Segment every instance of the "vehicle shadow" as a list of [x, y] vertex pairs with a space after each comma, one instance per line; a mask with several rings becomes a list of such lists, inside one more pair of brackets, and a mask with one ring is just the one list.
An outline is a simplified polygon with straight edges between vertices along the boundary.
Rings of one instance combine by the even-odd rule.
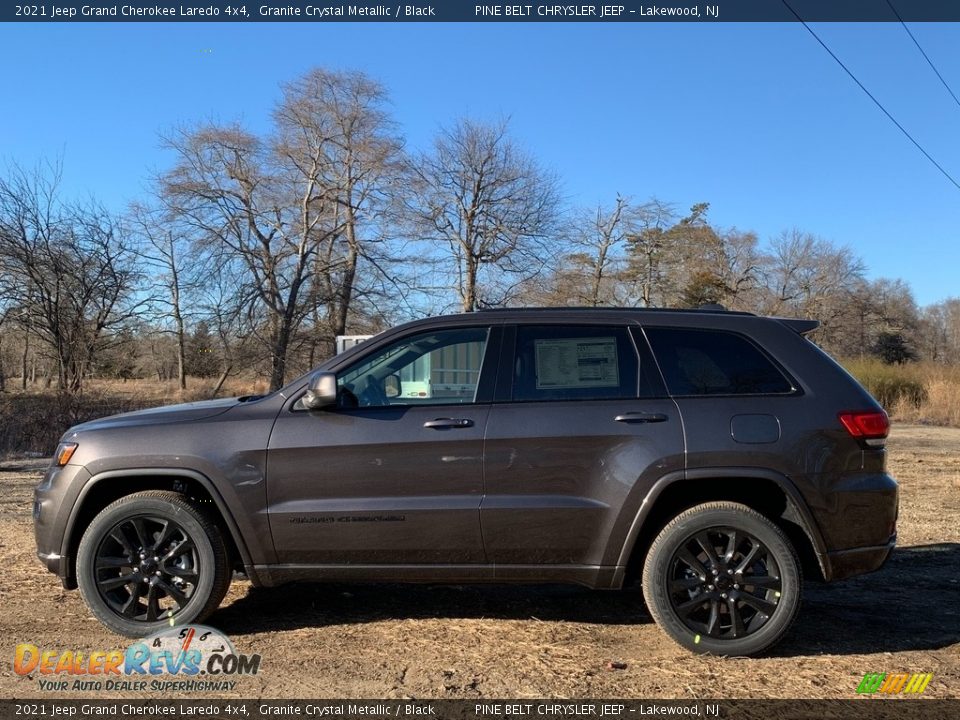
[[618, 625], [651, 623], [639, 589], [616, 592], [594, 591], [582, 587], [561, 585], [455, 585], [302, 583], [273, 588], [251, 588], [245, 596], [223, 606], [207, 622], [231, 635], [399, 619], [456, 618], [461, 619], [534, 619], [542, 621], [566, 621]]
[[775, 656], [813, 655], [823, 653], [839, 655], [938, 649], [960, 642], [960, 543], [941, 543], [897, 548], [885, 566], [877, 572], [836, 583], [808, 583], [800, 613], [789, 635], [770, 653]]
[[[299, 584], [273, 588], [250, 589], [248, 594], [221, 608], [209, 620], [210, 624], [232, 635], [399, 619], [453, 618], [528, 619], [620, 625], [638, 625], [652, 623], [638, 588], [617, 592], [593, 591], [573, 586], [340, 584]], [[787, 637], [769, 654], [780, 657], [826, 654], [857, 654], [938, 649], [960, 641], [960, 543], [948, 543], [898, 548], [883, 570], [834, 584], [807, 583], [802, 609]]]

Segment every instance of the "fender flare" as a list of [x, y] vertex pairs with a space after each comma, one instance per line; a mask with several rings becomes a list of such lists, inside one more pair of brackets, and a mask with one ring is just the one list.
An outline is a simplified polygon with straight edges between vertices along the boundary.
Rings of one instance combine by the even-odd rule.
[[792, 481], [782, 473], [766, 468], [744, 467], [704, 467], [676, 471], [663, 476], [652, 487], [644, 498], [627, 534], [617, 562], [618, 574], [623, 574], [627, 566], [644, 523], [660, 496], [666, 488], [678, 482], [718, 478], [753, 478], [771, 481], [776, 484], [785, 495], [788, 501], [785, 516], [797, 522], [811, 543], [819, 565], [825, 579], [829, 580], [831, 575], [829, 556], [818, 526], [806, 502]]
[[139, 467], [105, 471], [92, 476], [82, 487], [72, 508], [63, 537], [61, 555], [68, 557], [68, 545], [73, 534], [80, 510], [83, 506], [87, 496], [93, 487], [104, 481], [147, 476], [160, 476], [174, 478], [187, 478], [197, 482], [205, 489], [213, 500], [241, 557], [241, 561], [248, 576], [255, 586], [259, 584], [249, 550], [230, 509], [212, 482], [204, 474], [185, 468], [166, 468]]

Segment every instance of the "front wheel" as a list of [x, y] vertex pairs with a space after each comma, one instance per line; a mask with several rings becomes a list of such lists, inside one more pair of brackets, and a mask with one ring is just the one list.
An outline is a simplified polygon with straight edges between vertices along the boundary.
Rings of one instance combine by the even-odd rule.
[[666, 525], [654, 541], [646, 557], [643, 573], [644, 598], [656, 622], [676, 642], [693, 652], [732, 656], [749, 656], [768, 650], [786, 634], [799, 608], [802, 579], [799, 562], [790, 541], [772, 521], [745, 505], [729, 502], [712, 502], [693, 507], [683, 512]]
[[228, 589], [231, 577], [226, 548], [217, 524], [180, 494], [163, 491], [143, 491], [121, 498], [108, 506], [94, 518], [84, 533], [79, 546], [77, 560], [78, 582], [83, 598], [94, 615], [111, 630], [130, 637], [141, 637], [171, 626], [199, 622], [216, 609]]

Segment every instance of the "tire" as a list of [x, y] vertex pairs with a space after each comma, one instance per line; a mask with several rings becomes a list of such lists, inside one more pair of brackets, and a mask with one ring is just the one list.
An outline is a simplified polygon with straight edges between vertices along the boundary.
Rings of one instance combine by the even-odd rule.
[[218, 607], [230, 584], [231, 576], [227, 550], [221, 532], [212, 518], [193, 505], [181, 494], [164, 491], [143, 491], [126, 496], [109, 505], [95, 517], [83, 534], [77, 553], [77, 577], [82, 596], [93, 614], [108, 628], [127, 637], [142, 637], [171, 626], [200, 622]]
[[655, 621], [675, 642], [696, 653], [729, 656], [751, 656], [768, 650], [786, 634], [799, 609], [802, 581], [800, 565], [795, 550], [783, 532], [770, 520], [745, 505], [729, 502], [711, 502], [688, 509], [669, 522], [655, 539], [645, 559], [642, 582], [645, 601]]

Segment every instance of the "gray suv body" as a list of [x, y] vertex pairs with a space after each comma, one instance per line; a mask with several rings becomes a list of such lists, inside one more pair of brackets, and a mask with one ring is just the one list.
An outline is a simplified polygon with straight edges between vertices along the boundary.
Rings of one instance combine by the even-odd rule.
[[729, 312], [601, 309], [523, 309], [440, 317], [409, 323], [369, 339], [268, 396], [203, 402], [118, 415], [70, 428], [35, 494], [34, 517], [39, 557], [67, 588], [79, 586], [91, 610], [111, 629], [135, 637], [174, 622], [198, 621], [216, 609], [236, 569], [258, 586], [294, 581], [563, 582], [610, 590], [642, 576], [647, 607], [670, 636], [693, 651], [743, 655], [763, 651], [783, 636], [798, 611], [802, 572], [833, 581], [880, 568], [894, 545], [899, 491], [885, 469], [887, 420], [880, 406], [843, 369], [803, 336], [818, 323]]

